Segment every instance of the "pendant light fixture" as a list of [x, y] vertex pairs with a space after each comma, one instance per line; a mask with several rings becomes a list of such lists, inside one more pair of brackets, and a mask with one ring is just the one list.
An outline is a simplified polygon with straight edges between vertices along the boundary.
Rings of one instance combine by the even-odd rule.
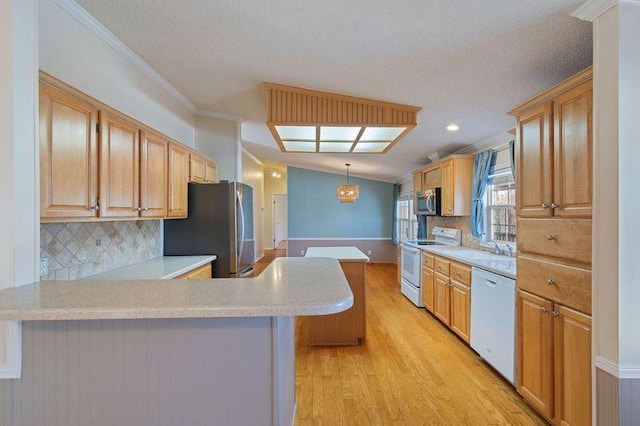
[[359, 186], [350, 184], [349, 179], [349, 168], [352, 164], [346, 163], [347, 171], [347, 184], [339, 185], [337, 187], [337, 196], [341, 203], [354, 203], [359, 196]]

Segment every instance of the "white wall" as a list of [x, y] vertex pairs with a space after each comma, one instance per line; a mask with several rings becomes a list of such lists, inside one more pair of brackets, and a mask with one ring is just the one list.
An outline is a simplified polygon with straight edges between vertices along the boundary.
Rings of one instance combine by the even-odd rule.
[[72, 86], [92, 96], [102, 102], [187, 145], [194, 147], [195, 143], [194, 113], [128, 61], [123, 56], [68, 13], [52, 0], [38, 0], [39, 22], [39, 56], [40, 68]]
[[218, 169], [218, 178], [221, 180], [236, 181], [236, 159], [239, 136], [239, 127], [237, 121], [201, 116], [196, 116], [195, 120], [196, 134], [196, 149], [216, 161]]
[[242, 159], [242, 182], [252, 187], [254, 196], [254, 219], [255, 259], [258, 260], [264, 255], [264, 244], [263, 240], [264, 230], [264, 165], [256, 159], [252, 155], [243, 150]]
[[637, 187], [640, 180], [640, 170], [638, 166], [640, 158], [640, 20], [640, 4], [620, 2], [619, 7], [619, 122], [619, 199], [620, 203], [619, 224], [619, 340], [619, 362], [622, 367], [632, 367], [640, 372], [640, 315], [637, 310], [640, 303], [640, 262], [638, 262], [638, 243], [640, 236], [640, 222], [638, 216], [640, 209], [640, 192]]
[[[13, 63], [12, 0], [0, 0], [0, 156], [5, 160], [0, 168], [0, 199], [9, 201], [13, 207], [14, 191], [13, 164], [12, 160], [13, 154]], [[0, 289], [12, 286], [14, 279], [14, 259], [13, 255], [14, 247], [14, 212], [12, 208], [2, 208], [0, 212], [0, 257]], [[5, 367], [7, 362], [7, 323], [0, 323], [0, 368]]]
[[265, 206], [264, 217], [264, 249], [274, 249], [274, 241], [273, 194], [287, 194], [287, 181], [286, 168], [278, 168], [277, 170], [281, 177], [279, 178], [274, 178], [271, 174], [275, 169], [269, 167], [265, 167], [264, 176], [264, 201]]

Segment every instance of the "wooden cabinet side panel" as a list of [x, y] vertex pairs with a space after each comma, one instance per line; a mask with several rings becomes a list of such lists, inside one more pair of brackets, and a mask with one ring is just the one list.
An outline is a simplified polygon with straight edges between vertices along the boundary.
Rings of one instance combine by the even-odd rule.
[[139, 194], [139, 135], [138, 128], [132, 124], [101, 111], [100, 116], [100, 217], [126, 217], [135, 218], [139, 216], [138, 208], [140, 207]]
[[591, 402], [591, 317], [560, 305], [555, 305], [555, 310], [558, 315], [554, 320], [554, 352], [556, 420], [556, 424], [570, 426], [590, 426], [592, 409]]
[[553, 305], [550, 301], [519, 290], [517, 305], [517, 390], [527, 401], [549, 419], [553, 418], [553, 322], [551, 314]]
[[543, 204], [549, 206], [552, 202], [552, 175], [553, 171], [551, 161], [553, 155], [551, 143], [552, 133], [552, 103], [548, 102], [523, 113], [518, 119], [516, 155], [516, 212], [518, 216], [527, 217], [547, 217], [552, 215], [553, 211], [550, 207], [544, 208]]
[[471, 207], [471, 190], [473, 167], [473, 158], [459, 158], [454, 160], [453, 161], [453, 200], [453, 215], [458, 216], [466, 216], [470, 215]]
[[592, 175], [593, 160], [592, 149], [592, 79], [574, 88], [557, 96], [554, 101], [554, 201], [558, 206], [553, 213], [557, 216], [572, 217], [592, 217], [592, 192], [593, 188]]
[[189, 161], [189, 154], [187, 150], [176, 144], [170, 143], [168, 149], [168, 172], [169, 176], [168, 199], [168, 211], [167, 216], [171, 218], [179, 218], [187, 216], [188, 200]]
[[167, 141], [148, 132], [140, 131], [140, 155], [141, 159], [140, 164], [140, 205], [142, 209], [141, 216], [146, 217], [156, 217], [160, 218], [166, 216], [167, 212], [168, 180], [168, 143]]
[[98, 177], [98, 145], [96, 131], [98, 120], [98, 111], [93, 105], [44, 83], [40, 83], [39, 124], [40, 130], [39, 141], [40, 163], [40, 215], [43, 221], [50, 221], [68, 218], [92, 218], [97, 216], [97, 209], [91, 209], [97, 205]]

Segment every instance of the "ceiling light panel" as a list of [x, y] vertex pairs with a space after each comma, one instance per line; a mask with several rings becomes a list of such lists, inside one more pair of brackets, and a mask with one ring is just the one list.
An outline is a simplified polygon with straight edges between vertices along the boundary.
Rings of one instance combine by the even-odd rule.
[[316, 141], [316, 126], [275, 126], [276, 131], [282, 140], [307, 140]]
[[388, 141], [390, 142], [397, 138], [402, 132], [406, 130], [406, 127], [367, 127], [361, 136], [360, 141]]
[[316, 152], [316, 143], [308, 141], [283, 141], [283, 144], [287, 152]]
[[325, 153], [332, 152], [349, 152], [353, 144], [352, 142], [320, 142], [319, 152]]
[[326, 126], [322, 126], [320, 129], [320, 141], [355, 141], [357, 137], [361, 130], [361, 127], [348, 127]]
[[380, 153], [384, 151], [390, 144], [390, 142], [359, 142], [354, 148], [353, 152], [362, 153]]

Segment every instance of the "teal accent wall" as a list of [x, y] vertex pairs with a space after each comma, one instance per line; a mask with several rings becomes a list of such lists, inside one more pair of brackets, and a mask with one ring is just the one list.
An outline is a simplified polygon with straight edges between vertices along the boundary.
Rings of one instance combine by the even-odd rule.
[[393, 195], [393, 184], [358, 178], [350, 178], [350, 183], [359, 185], [359, 197], [355, 203], [340, 203], [336, 195], [336, 186], [346, 183], [346, 175], [340, 175], [292, 167], [288, 167], [287, 176], [288, 211], [288, 237], [293, 238], [390, 238], [392, 225]]

